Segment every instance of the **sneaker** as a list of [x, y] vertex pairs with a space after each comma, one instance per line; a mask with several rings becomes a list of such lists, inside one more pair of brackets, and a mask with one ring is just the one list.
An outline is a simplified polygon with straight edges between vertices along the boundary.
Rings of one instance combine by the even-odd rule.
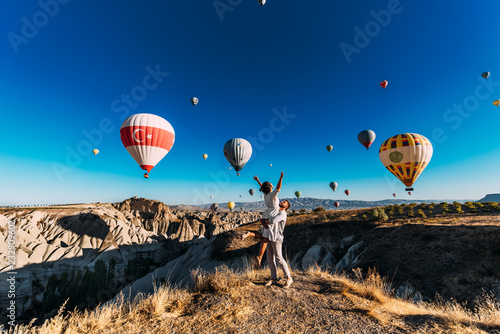
[[283, 287], [284, 288], [288, 289], [291, 285], [293, 283], [293, 279], [289, 278], [286, 283]]
[[270, 286], [274, 284], [275, 286], [277, 283], [277, 281], [275, 280], [269, 280], [265, 285], [266, 287]]

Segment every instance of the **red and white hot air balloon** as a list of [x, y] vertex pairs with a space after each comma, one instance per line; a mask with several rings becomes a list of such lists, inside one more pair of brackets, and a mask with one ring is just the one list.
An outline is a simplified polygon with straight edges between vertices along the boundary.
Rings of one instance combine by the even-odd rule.
[[122, 124], [120, 131], [120, 136], [123, 144], [127, 150], [139, 165], [143, 169], [149, 173], [154, 166], [171, 150], [175, 140], [175, 133], [173, 128], [169, 122], [160, 116], [144, 113], [129, 116]]

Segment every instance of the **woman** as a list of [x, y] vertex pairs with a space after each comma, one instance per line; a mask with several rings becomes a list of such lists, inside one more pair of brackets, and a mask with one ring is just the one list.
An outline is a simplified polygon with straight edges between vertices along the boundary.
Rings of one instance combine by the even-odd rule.
[[265, 221], [270, 219], [278, 215], [280, 210], [278, 194], [281, 189], [284, 173], [282, 172], [276, 187], [273, 191], [273, 185], [268, 181], [261, 183], [257, 176], [254, 176], [254, 180], [258, 182], [260, 189], [258, 189], [264, 193], [264, 201], [267, 209], [263, 212], [261, 222], [264, 228], [261, 228], [261, 232], [253, 232], [249, 231], [242, 235], [242, 241], [246, 238], [251, 236], [262, 240], [257, 258], [257, 265], [260, 266], [264, 254], [269, 240], [269, 229]]

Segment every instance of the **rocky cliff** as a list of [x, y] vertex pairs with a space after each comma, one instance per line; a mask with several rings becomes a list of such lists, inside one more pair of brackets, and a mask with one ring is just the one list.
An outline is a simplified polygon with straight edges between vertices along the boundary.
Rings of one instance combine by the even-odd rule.
[[[146, 269], [153, 270], [180, 256], [198, 239], [209, 239], [216, 235], [260, 218], [260, 213], [231, 212], [215, 213], [172, 210], [162, 202], [140, 198], [131, 198], [120, 203], [110, 204], [95, 204], [29, 209], [3, 209], [0, 213], [0, 236], [4, 242], [0, 243], [0, 291], [8, 291], [7, 272], [16, 271], [16, 307], [19, 315], [28, 313], [42, 303], [44, 289], [50, 276], [76, 275], [78, 271], [92, 270], [100, 259], [107, 265], [112, 261], [116, 264], [113, 272], [117, 290], [135, 279], [127, 269], [132, 261], [139, 259], [148, 264]], [[9, 222], [15, 224], [16, 250], [15, 268], [9, 268], [8, 251]], [[0, 299], [0, 308], [6, 307], [9, 301], [6, 294], [1, 294]]]

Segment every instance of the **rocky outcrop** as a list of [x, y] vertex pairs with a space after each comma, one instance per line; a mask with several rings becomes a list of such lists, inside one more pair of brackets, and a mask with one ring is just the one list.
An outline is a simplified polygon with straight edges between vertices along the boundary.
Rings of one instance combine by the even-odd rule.
[[[127, 277], [126, 270], [128, 263], [136, 258], [149, 259], [153, 264], [161, 266], [186, 252], [196, 240], [209, 238], [259, 218], [259, 213], [217, 213], [181, 211], [172, 212], [163, 202], [138, 198], [131, 198], [120, 203], [110, 204], [94, 204], [56, 209], [50, 208], [41, 208], [29, 211], [12, 209], [0, 216], [0, 289], [4, 288], [9, 270], [7, 237], [9, 233], [8, 222], [15, 222], [16, 244], [16, 282], [17, 286], [16, 299], [20, 301], [16, 308], [20, 315], [31, 309], [35, 300], [39, 304], [42, 300], [44, 288], [51, 274], [59, 277], [64, 274], [75, 275], [78, 270], [93, 269], [97, 261], [101, 260], [108, 265], [112, 259], [116, 263], [114, 276], [117, 282], [131, 281], [132, 277]], [[9, 302], [6, 295], [0, 297], [0, 308], [6, 307]]]

